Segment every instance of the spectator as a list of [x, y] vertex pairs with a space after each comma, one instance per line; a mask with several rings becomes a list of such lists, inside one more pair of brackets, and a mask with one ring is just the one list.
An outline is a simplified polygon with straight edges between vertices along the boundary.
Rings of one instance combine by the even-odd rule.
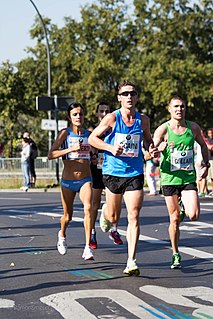
[[210, 180], [211, 184], [211, 190], [209, 194], [207, 195], [212, 196], [213, 196], [213, 129], [211, 128], [207, 130], [207, 136], [206, 141], [207, 139], [207, 145], [209, 152], [209, 157], [210, 167], [208, 173], [207, 180]]
[[144, 155], [144, 158], [146, 162], [146, 170], [145, 168], [146, 174], [146, 179], [149, 190], [149, 192], [148, 196], [155, 196], [159, 193], [157, 191], [156, 180], [156, 173], [157, 175], [156, 169], [159, 165], [159, 160], [156, 158], [152, 158], [149, 152], [147, 150]]
[[22, 173], [23, 171], [24, 185], [20, 188], [24, 191], [28, 191], [28, 190], [30, 187], [30, 148], [29, 139], [25, 137], [23, 137], [22, 140], [22, 144], [21, 159]]
[[37, 146], [33, 139], [31, 139], [30, 134], [29, 132], [25, 132], [23, 135], [23, 137], [28, 139], [30, 146], [30, 181], [31, 187], [35, 187], [36, 181], [35, 163], [35, 159], [37, 156]]

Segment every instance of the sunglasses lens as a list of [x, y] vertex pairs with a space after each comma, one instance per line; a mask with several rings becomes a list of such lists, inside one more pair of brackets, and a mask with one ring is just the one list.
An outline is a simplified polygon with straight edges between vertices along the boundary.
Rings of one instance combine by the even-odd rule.
[[119, 94], [126, 97], [129, 95], [132, 97], [137, 95], [137, 92], [135, 91], [125, 91]]

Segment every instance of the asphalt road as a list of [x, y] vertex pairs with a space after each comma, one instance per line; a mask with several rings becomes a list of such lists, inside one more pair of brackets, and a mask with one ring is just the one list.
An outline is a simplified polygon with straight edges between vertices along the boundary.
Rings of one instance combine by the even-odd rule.
[[186, 219], [181, 225], [180, 251], [182, 256], [182, 270], [170, 270], [171, 257], [172, 253], [168, 236], [168, 218], [163, 196], [151, 197], [145, 196], [144, 206], [140, 216], [141, 233], [137, 251], [137, 260], [141, 273], [140, 277], [125, 277], [122, 272], [125, 267], [127, 255], [126, 235], [126, 211], [124, 206], [119, 224], [119, 231], [125, 244], [121, 246], [117, 246], [109, 239], [108, 234], [102, 233], [97, 223], [98, 249], [94, 251], [95, 261], [85, 261], [81, 258], [84, 246], [83, 213], [82, 205], [77, 198], [75, 204], [74, 218], [67, 232], [68, 252], [65, 256], [59, 255], [56, 248], [57, 236], [62, 209], [59, 191], [49, 192], [35, 192], [31, 191], [27, 193], [13, 191], [9, 192], [0, 192], [0, 319], [7, 319], [57, 319], [61, 318], [72, 319], [90, 319], [94, 318], [105, 319], [152, 319], [156, 318], [165, 319], [187, 319], [191, 318], [208, 319], [213, 319], [213, 253], [212, 249], [213, 237], [213, 199], [205, 198], [201, 200], [201, 217], [199, 222], [190, 222]]

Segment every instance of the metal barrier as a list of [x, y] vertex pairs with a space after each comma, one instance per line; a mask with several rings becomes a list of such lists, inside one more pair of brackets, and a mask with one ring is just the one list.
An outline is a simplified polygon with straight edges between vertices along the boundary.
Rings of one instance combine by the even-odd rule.
[[[6, 173], [8, 172], [13, 173], [20, 172], [21, 170], [21, 158], [0, 158], [0, 172], [2, 173]], [[54, 172], [56, 168], [56, 161], [54, 160], [49, 161], [47, 158], [48, 157], [37, 157], [35, 160], [35, 169], [36, 171], [45, 172]], [[63, 167], [63, 163], [61, 159], [59, 159], [59, 168], [61, 171]]]

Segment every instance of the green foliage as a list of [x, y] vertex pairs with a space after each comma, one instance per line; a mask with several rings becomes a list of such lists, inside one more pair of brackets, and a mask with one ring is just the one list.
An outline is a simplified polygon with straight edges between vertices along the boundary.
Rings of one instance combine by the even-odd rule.
[[[90, 126], [96, 122], [95, 113], [96, 106], [99, 101], [108, 101], [113, 108], [117, 108], [117, 86], [121, 79], [129, 79], [138, 85], [140, 93], [140, 100], [138, 104], [138, 109], [145, 112], [151, 119], [152, 130], [168, 118], [167, 101], [175, 91], [187, 98], [188, 106], [188, 118], [197, 122], [204, 128], [212, 126], [212, 28], [212, 2], [205, 0], [198, 4], [192, 4], [187, 0], [155, 0], [151, 2], [147, 0], [134, 0], [134, 13], [130, 16], [125, 0], [104, 0], [84, 6], [81, 11], [81, 21], [78, 22], [69, 17], [65, 17], [65, 25], [60, 29], [47, 18], [43, 18], [46, 27], [51, 55], [51, 93], [60, 96], [73, 96], [85, 106], [87, 111], [85, 125]], [[28, 130], [39, 145], [39, 155], [45, 156], [48, 151], [48, 132], [40, 129], [41, 118], [47, 118], [47, 112], [36, 111], [35, 104], [36, 96], [47, 96], [48, 87], [47, 64], [47, 49], [44, 31], [38, 16], [30, 31], [31, 37], [37, 41], [33, 48], [28, 48], [29, 57], [12, 66], [9, 62], [4, 62], [0, 68], [0, 143], [5, 144], [5, 156], [14, 156], [19, 154], [19, 138], [24, 131]], [[60, 111], [59, 118], [65, 120], [66, 114]]]

